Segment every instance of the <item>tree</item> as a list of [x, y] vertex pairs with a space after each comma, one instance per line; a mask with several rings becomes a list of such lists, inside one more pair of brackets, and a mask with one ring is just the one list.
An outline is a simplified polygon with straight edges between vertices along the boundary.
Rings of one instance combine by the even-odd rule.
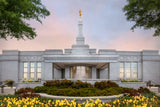
[[36, 33], [34, 28], [30, 27], [30, 26], [26, 21], [33, 19], [41, 23], [42, 23], [41, 19], [44, 18], [50, 14], [49, 12], [41, 2], [41, 0], [0, 0], [0, 39], [7, 39], [7, 37], [9, 37], [19, 39], [26, 39], [24, 38], [32, 39], [36, 37]]
[[127, 0], [127, 4], [128, 3], [123, 9], [125, 13], [126, 17], [127, 15], [127, 20], [132, 21], [136, 22], [135, 23], [132, 27], [131, 29], [133, 30], [138, 27], [142, 27], [146, 30], [151, 29], [153, 28], [155, 31], [153, 35], [154, 36], [160, 36], [160, 0]]

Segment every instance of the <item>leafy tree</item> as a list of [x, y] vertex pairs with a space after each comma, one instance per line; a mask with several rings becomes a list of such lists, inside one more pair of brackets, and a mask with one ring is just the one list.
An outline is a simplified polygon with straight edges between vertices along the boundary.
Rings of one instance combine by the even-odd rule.
[[32, 39], [36, 37], [35, 29], [31, 27], [30, 26], [26, 21], [33, 19], [41, 23], [42, 23], [41, 19], [44, 18], [50, 14], [49, 12], [41, 2], [41, 0], [0, 0], [0, 39], [7, 39], [7, 37], [9, 37], [19, 39], [26, 39], [24, 38]]
[[138, 27], [142, 27], [146, 30], [151, 29], [151, 28], [155, 29], [154, 35], [152, 36], [160, 36], [160, 0], [127, 0], [127, 4], [128, 3], [123, 9], [125, 13], [126, 17], [127, 15], [127, 20], [132, 21], [136, 22], [135, 23], [132, 27], [131, 29], [133, 30]]

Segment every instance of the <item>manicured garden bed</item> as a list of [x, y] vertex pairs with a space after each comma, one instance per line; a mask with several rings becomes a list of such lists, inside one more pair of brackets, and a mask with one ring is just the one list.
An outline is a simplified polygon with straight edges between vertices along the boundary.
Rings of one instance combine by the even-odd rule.
[[39, 93], [46, 93], [50, 95], [65, 96], [79, 96], [83, 97], [90, 96], [106, 96], [113, 95], [117, 95], [122, 93], [124, 88], [120, 87], [115, 87], [107, 88], [102, 90], [94, 88], [82, 88], [78, 89], [70, 88], [65, 88], [61, 89], [63, 88], [51, 87], [42, 86], [34, 88], [34, 92]]
[[131, 97], [127, 96], [126, 97], [122, 97], [119, 99], [112, 102], [107, 102], [105, 103], [100, 100], [99, 99], [95, 100], [90, 99], [86, 101], [77, 102], [74, 100], [55, 100], [43, 98], [34, 97], [32, 98], [22, 98], [15, 96], [0, 96], [0, 106], [3, 107], [37, 107], [159, 107], [160, 103], [160, 100], [155, 96], [151, 97], [147, 97], [143, 96], [139, 95], [141, 96], [135, 96]]
[[[60, 81], [56, 80], [57, 81], [49, 81], [45, 83], [44, 82], [44, 86], [40, 86], [33, 89], [31, 88], [22, 88], [16, 92], [16, 95], [12, 96], [0, 96], [0, 106], [5, 107], [56, 107], [159, 107], [160, 103], [160, 98], [156, 96], [146, 88], [140, 88], [137, 90], [128, 88], [124, 88], [120, 87], [115, 83], [110, 81], [105, 81], [97, 82], [93, 85], [79, 81], [74, 82], [67, 80]], [[80, 99], [80, 101], [63, 99], [65, 100], [55, 100], [47, 98], [41, 98], [38, 93], [40, 92], [42, 92], [56, 95], [77, 96], [105, 96], [114, 94], [125, 93], [129, 93], [125, 95], [127, 96], [120, 97], [120, 98], [113, 101], [104, 102], [98, 99], [94, 100], [92, 99], [86, 100]], [[36, 92], [38, 92], [37, 93], [33, 93]]]
[[82, 97], [91, 96], [102, 96], [117, 95], [123, 93], [124, 88], [117, 86], [119, 85], [114, 82], [110, 81], [105, 81], [97, 82], [93, 85], [89, 83], [80, 81], [73, 82], [69, 80], [64, 80], [58, 81], [60, 80], [56, 80], [52, 81], [46, 81], [46, 83], [44, 83], [44, 86], [39, 86], [34, 88], [34, 92], [39, 93], [46, 93], [50, 95], [65, 96], [78, 96]]
[[93, 85], [89, 83], [80, 81], [73, 82], [69, 80], [55, 80], [53, 81], [46, 81], [46, 83], [44, 83], [44, 86], [41, 86], [35, 87], [33, 91], [36, 93], [45, 93], [50, 95], [65, 96], [75, 96], [80, 97], [97, 96], [104, 96], [117, 95], [125, 93], [130, 93], [132, 95], [139, 95], [141, 94], [143, 90], [149, 91], [148, 89], [142, 88], [138, 90], [133, 89], [129, 88], [119, 87], [115, 82], [109, 81], [105, 81], [97, 82]]

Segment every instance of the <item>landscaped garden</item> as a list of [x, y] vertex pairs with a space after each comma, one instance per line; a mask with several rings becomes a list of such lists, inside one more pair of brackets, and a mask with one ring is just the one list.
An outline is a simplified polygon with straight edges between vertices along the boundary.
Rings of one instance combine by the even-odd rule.
[[89, 83], [80, 81], [79, 80], [75, 82], [73, 82], [69, 80], [65, 80], [59, 81], [60, 80], [55, 80], [53, 81], [46, 81], [46, 83], [44, 83], [44, 86], [39, 86], [34, 88], [34, 92], [39, 93], [46, 93], [51, 95], [64, 96], [79, 96], [83, 97], [90, 96], [102, 96], [117, 95], [123, 93], [124, 88], [118, 86], [116, 83], [109, 81], [106, 82], [106, 81], [97, 82], [93, 85]]
[[[73, 82], [69, 80], [64, 80], [58, 81], [60, 80], [57, 80], [53, 81], [45, 81], [44, 86], [40, 86], [33, 88], [35, 89], [29, 88], [23, 88], [19, 89], [16, 93], [16, 95], [10, 96], [0, 96], [0, 106], [5, 107], [159, 107], [160, 103], [160, 97], [157, 97], [154, 93], [150, 92], [147, 88], [142, 88], [142, 87], [137, 90], [129, 88], [127, 88], [119, 87], [115, 82], [109, 81], [105, 81], [97, 82], [93, 85], [89, 83], [78, 81]], [[119, 98], [119, 99], [112, 101], [105, 102], [98, 99], [97, 100], [89, 99], [85, 101], [82, 98], [78, 101], [74, 100], [76, 99], [70, 100], [65, 100], [67, 99], [61, 100], [55, 100], [47, 98], [43, 98], [37, 93], [45, 93], [53, 95], [62, 96], [84, 96], [103, 96], [116, 95], [124, 93], [126, 95], [124, 96]]]
[[105, 103], [100, 100], [99, 99], [95, 100], [90, 99], [86, 101], [77, 102], [74, 100], [65, 100], [67, 99], [61, 100], [55, 100], [44, 98], [35, 97], [29, 98], [24, 98], [16, 96], [0, 96], [0, 106], [3, 107], [159, 107], [160, 103], [160, 99], [154, 96], [150, 97], [146, 97], [141, 95], [139, 96], [128, 96], [122, 97], [119, 99], [112, 102], [107, 102]]

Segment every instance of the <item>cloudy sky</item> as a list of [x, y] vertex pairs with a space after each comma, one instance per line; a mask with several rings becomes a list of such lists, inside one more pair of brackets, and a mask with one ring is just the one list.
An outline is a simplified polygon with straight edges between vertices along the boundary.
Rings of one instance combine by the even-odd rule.
[[136, 29], [133, 33], [130, 29], [134, 22], [127, 22], [126, 18], [122, 9], [126, 3], [126, 0], [42, 0], [43, 3], [50, 12], [52, 14], [45, 19], [43, 19], [43, 24], [33, 21], [33, 20], [29, 22], [31, 26], [35, 28], [38, 35], [35, 39], [31, 40], [20, 40], [12, 39], [4, 40], [0, 40], [0, 54], [4, 50], [14, 50], [31, 51], [35, 50], [40, 51], [38, 50], [53, 49], [62, 49], [71, 48], [71, 44], [75, 44], [75, 39], [78, 33], [78, 28], [77, 26], [79, 18], [79, 13], [78, 12], [80, 8], [82, 10], [83, 20], [83, 30], [86, 41], [86, 44], [89, 44], [91, 48], [104, 49], [128, 50], [132, 51], [151, 50], [160, 50], [160, 37], [153, 37], [153, 30], [144, 31], [143, 29]]

